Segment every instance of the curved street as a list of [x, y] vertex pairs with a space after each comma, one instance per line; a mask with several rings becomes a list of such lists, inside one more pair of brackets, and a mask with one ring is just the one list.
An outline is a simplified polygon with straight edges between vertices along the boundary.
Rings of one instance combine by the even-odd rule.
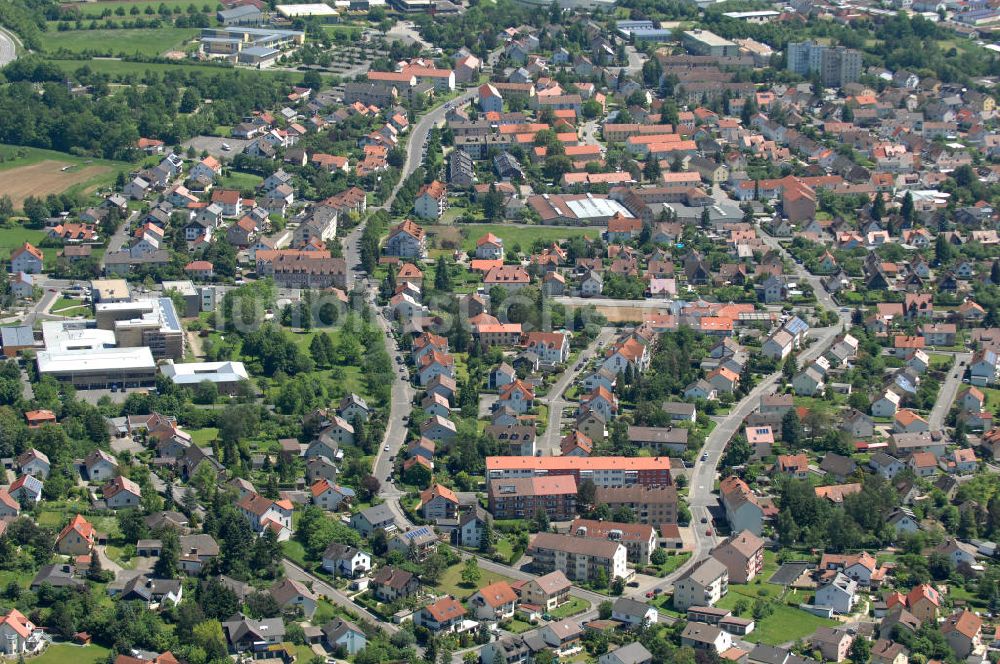
[[13, 61], [17, 58], [17, 49], [21, 44], [17, 36], [3, 28], [0, 28], [0, 69]]

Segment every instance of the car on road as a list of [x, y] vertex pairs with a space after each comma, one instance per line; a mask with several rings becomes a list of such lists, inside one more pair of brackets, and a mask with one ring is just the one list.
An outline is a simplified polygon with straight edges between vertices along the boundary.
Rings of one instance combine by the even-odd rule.
[[706, 452], [701, 455], [701, 461], [707, 461], [708, 459], [708, 453]]
[[227, 143], [222, 143], [220, 148], [224, 151], [229, 151], [231, 150], [231, 146]]
[[652, 591], [654, 595], [658, 595], [662, 593], [664, 589], [660, 588], [656, 588]]
[[705, 532], [706, 537], [707, 536], [711, 536], [712, 535], [712, 531], [711, 529], [707, 529]]
[[651, 591], [646, 593], [646, 598], [650, 598], [650, 599], [654, 597], [654, 593]]
[[639, 587], [639, 585], [640, 585], [638, 581], [631, 581], [626, 584], [629, 587]]
[[384, 451], [388, 452], [390, 450], [390, 446], [389, 445], [385, 445], [383, 449]]
[[708, 520], [707, 517], [702, 517], [700, 520], [702, 524], [707, 524]]

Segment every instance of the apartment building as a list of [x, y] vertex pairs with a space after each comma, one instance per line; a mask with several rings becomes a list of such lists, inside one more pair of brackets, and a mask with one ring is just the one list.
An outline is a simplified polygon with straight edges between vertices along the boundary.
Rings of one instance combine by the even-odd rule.
[[650, 561], [650, 556], [657, 546], [658, 542], [655, 529], [651, 526], [646, 524], [625, 523], [577, 518], [570, 525], [569, 534], [578, 537], [589, 539], [618, 542], [626, 547], [627, 559], [634, 564], [648, 565]]
[[488, 489], [489, 510], [497, 519], [530, 519], [541, 509], [550, 519], [558, 521], [572, 519], [576, 513], [577, 484], [574, 478], [568, 474], [548, 477], [533, 477], [491, 480]]
[[590, 479], [599, 487], [622, 487], [635, 485], [668, 486], [672, 484], [670, 459], [666, 457], [572, 457], [568, 456], [546, 457], [505, 456], [501, 457], [488, 457], [486, 463], [488, 480], [524, 477], [563, 475], [573, 475], [578, 485], [585, 479]]
[[625, 546], [617, 542], [584, 538], [552, 533], [539, 533], [534, 536], [528, 550], [533, 559], [533, 564], [537, 572], [542, 573], [561, 571], [572, 581], [589, 581], [596, 578], [599, 570], [603, 570], [609, 580], [616, 578], [625, 578], [630, 574], [626, 565], [627, 553]]
[[692, 606], [714, 606], [728, 591], [729, 576], [727, 568], [722, 562], [710, 557], [692, 569], [674, 584], [674, 608], [679, 611], [685, 611]]
[[638, 523], [658, 528], [663, 524], [676, 524], [677, 518], [678, 497], [675, 486], [630, 486], [626, 487], [598, 487], [595, 500], [599, 504], [606, 504], [612, 512], [622, 507], [626, 507], [632, 511]]

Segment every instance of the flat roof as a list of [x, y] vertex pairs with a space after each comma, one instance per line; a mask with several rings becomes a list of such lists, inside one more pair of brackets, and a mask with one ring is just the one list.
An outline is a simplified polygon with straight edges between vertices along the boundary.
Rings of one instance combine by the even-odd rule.
[[632, 218], [633, 216], [625, 207], [618, 202], [609, 198], [584, 198], [582, 199], [564, 201], [576, 217], [582, 219], [594, 217], [610, 217], [618, 213], [627, 218]]
[[276, 10], [282, 15], [286, 17], [315, 16], [326, 16], [337, 15], [338, 11], [333, 7], [325, 3], [309, 3], [305, 4], [284, 4], [276, 5]]
[[153, 299], [114, 303], [99, 303], [95, 308], [97, 312], [118, 310], [127, 311], [134, 310], [141, 313], [137, 317], [125, 320], [117, 320], [114, 324], [115, 329], [137, 326], [159, 325], [163, 331], [183, 331], [171, 297], [162, 297]]
[[266, 47], [256, 47], [249, 47], [242, 49], [242, 54], [260, 57], [269, 57], [278, 55], [280, 52], [274, 48]]
[[43, 321], [42, 326], [43, 340], [47, 352], [94, 351], [114, 347], [117, 342], [113, 331], [97, 329], [95, 322], [67, 321]]
[[775, 17], [780, 15], [779, 12], [772, 10], [759, 10], [757, 11], [731, 12], [724, 12], [723, 15], [727, 17], [737, 19], [761, 17]]
[[90, 283], [95, 294], [97, 300], [104, 299], [127, 299], [130, 295], [126, 279], [103, 279], [101, 280], [94, 280]]
[[734, 43], [706, 30], [690, 30], [683, 33], [687, 37], [711, 46], [737, 46]]
[[129, 348], [103, 348], [81, 351], [77, 350], [65, 351], [40, 351], [37, 355], [37, 365], [40, 374], [65, 374], [106, 372], [116, 370], [155, 369], [156, 365], [149, 347], [131, 347]]
[[162, 282], [162, 289], [164, 293], [170, 290], [175, 290], [186, 296], [193, 295], [197, 295], [197, 291], [192, 281], [190, 280], [171, 280]]
[[234, 361], [227, 361], [223, 362], [165, 363], [160, 366], [161, 373], [172, 380], [175, 384], [194, 385], [206, 380], [216, 383], [226, 383], [249, 379], [249, 376], [242, 362]]

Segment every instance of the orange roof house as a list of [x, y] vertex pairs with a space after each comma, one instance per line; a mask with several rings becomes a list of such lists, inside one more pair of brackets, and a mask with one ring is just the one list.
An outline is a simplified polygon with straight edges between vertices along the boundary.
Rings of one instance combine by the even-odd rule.
[[45, 409], [38, 409], [40, 410], [29, 411], [24, 414], [29, 428], [36, 428], [47, 423], [56, 423], [57, 419], [55, 415], [52, 411]]

